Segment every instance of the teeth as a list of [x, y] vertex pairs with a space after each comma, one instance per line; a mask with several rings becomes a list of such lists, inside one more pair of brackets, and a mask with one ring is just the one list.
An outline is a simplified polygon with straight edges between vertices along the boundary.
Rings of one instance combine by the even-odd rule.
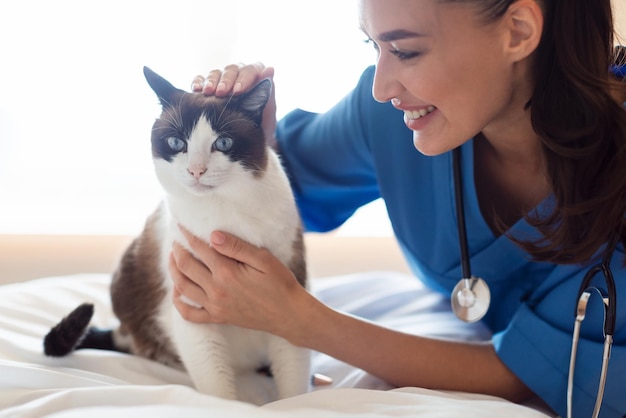
[[432, 112], [437, 108], [431, 105], [426, 108], [425, 108], [418, 110], [408, 111], [410, 110], [404, 111], [405, 115], [407, 119], [413, 120], [414, 119], [418, 119]]

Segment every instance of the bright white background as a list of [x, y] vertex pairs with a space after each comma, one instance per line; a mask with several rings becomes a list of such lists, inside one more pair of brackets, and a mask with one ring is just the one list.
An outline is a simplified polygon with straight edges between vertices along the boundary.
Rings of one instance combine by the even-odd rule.
[[[363, 69], [374, 62], [374, 54], [358, 27], [355, 0], [317, 0], [308, 2], [285, 0], [205, 0], [143, 1], [18, 0], [1, 2], [0, 10], [0, 234], [136, 234], [161, 197], [161, 192], [154, 176], [150, 154], [149, 130], [159, 111], [156, 98], [143, 78], [142, 67], [146, 64], [181, 88], [187, 89], [194, 75], [235, 62], [261, 61], [275, 67], [279, 117], [295, 107], [324, 112], [353, 87]], [[382, 206], [379, 202], [361, 211], [357, 218], [342, 230], [349, 235], [385, 235], [391, 232]]]

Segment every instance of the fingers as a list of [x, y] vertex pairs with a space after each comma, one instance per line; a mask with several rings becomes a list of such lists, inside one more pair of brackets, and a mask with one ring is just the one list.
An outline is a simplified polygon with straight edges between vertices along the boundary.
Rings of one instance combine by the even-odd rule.
[[232, 235], [219, 231], [214, 231], [211, 235], [210, 242], [213, 249], [227, 258], [235, 260], [256, 270], [260, 271], [264, 271], [263, 265], [267, 263], [270, 254], [267, 250], [255, 246]]
[[[198, 268], [195, 264], [199, 264], [195, 258], [185, 249], [180, 244], [175, 243], [170, 254], [169, 265], [170, 274], [173, 281], [173, 302], [176, 308], [184, 319], [193, 322], [201, 323], [212, 322], [216, 322], [209, 312], [205, 307], [209, 304], [208, 296], [203, 288], [188, 277], [197, 277], [192, 274], [188, 275], [184, 273]], [[205, 275], [204, 280], [211, 278]], [[208, 270], [204, 269], [206, 274]]]
[[[195, 257], [188, 255], [196, 261], [198, 265], [194, 266], [194, 262], [189, 259], [189, 272], [188, 277], [198, 277], [199, 274], [205, 274], [200, 270], [205, 269], [210, 273], [211, 270], [220, 256], [210, 245], [210, 244], [202, 240], [198, 237], [194, 235], [181, 225], [178, 225]], [[175, 243], [174, 248], [175, 250], [177, 245], [180, 247], [180, 244], [176, 244]], [[190, 273], [193, 276], [189, 276]]]
[[212, 322], [212, 317], [206, 309], [202, 308], [198, 308], [190, 305], [182, 300], [182, 295], [175, 287], [173, 295], [173, 302], [176, 308], [184, 319], [191, 322], [200, 323], [205, 323]]
[[206, 95], [214, 95], [222, 97], [232, 94], [236, 94], [247, 91], [264, 78], [273, 78], [274, 70], [272, 67], [266, 67], [263, 63], [259, 62], [247, 65], [241, 64], [234, 64], [228, 65], [222, 70], [214, 70], [210, 71], [206, 78], [200, 75], [196, 76], [192, 82], [192, 92], [201, 92]]
[[[171, 255], [170, 269], [176, 267], [175, 271], [170, 273], [181, 275], [192, 283], [197, 280], [203, 280], [211, 276], [211, 272], [207, 265], [195, 257], [180, 244], [176, 242], [173, 245]], [[199, 287], [201, 283], [195, 283], [195, 285]], [[208, 247], [205, 243], [204, 247]]]
[[180, 225], [178, 226], [185, 237], [189, 246], [197, 257], [210, 268], [221, 258], [220, 255], [237, 262], [248, 265], [254, 268], [254, 264], [258, 264], [257, 258], [259, 253], [263, 250], [244, 241], [232, 235], [219, 231], [215, 231], [211, 234], [210, 243], [208, 244], [188, 231], [184, 226]]
[[169, 266], [170, 274], [174, 283], [174, 287], [197, 305], [204, 305], [207, 301], [206, 295], [201, 286], [193, 281], [190, 277], [197, 278], [198, 271], [203, 274], [205, 279], [210, 275], [209, 271], [198, 263], [192, 255], [178, 244], [175, 244], [170, 255], [170, 261]]
[[196, 75], [192, 81], [191, 86], [191, 88], [192, 92], [197, 93], [202, 92], [205, 82], [205, 78], [201, 75], [197, 75], [197, 77]]

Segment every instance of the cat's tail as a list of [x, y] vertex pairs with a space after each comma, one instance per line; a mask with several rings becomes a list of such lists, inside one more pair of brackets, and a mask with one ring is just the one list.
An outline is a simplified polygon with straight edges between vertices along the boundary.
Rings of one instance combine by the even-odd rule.
[[101, 330], [94, 327], [88, 327], [94, 312], [94, 308], [93, 304], [85, 303], [75, 309], [48, 332], [44, 339], [44, 352], [47, 356], [56, 357], [61, 357], [69, 354], [77, 349], [86, 348], [93, 348], [109, 350], [117, 350], [113, 341], [113, 334], [112, 330]]

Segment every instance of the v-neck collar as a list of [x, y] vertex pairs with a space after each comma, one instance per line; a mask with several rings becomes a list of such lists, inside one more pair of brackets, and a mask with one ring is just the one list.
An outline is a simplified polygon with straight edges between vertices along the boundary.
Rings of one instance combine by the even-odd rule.
[[[510, 234], [521, 239], [530, 240], [540, 238], [539, 232], [522, 217], [503, 234], [499, 236], [495, 236], [482, 214], [478, 201], [477, 191], [475, 185], [473, 139], [462, 145], [461, 152], [462, 187], [465, 207], [465, 220], [467, 227], [467, 237], [471, 263], [472, 274], [483, 277], [486, 281], [496, 281], [500, 278], [505, 279], [510, 272], [518, 268], [530, 260], [530, 256], [506, 236]], [[533, 209], [533, 213], [542, 214], [549, 213], [554, 204], [553, 196], [549, 195]], [[452, 180], [450, 197], [454, 200], [454, 183]], [[452, 152], [448, 161], [452, 170]], [[456, 201], [452, 204], [456, 208]], [[460, 269], [460, 265], [455, 270]]]

